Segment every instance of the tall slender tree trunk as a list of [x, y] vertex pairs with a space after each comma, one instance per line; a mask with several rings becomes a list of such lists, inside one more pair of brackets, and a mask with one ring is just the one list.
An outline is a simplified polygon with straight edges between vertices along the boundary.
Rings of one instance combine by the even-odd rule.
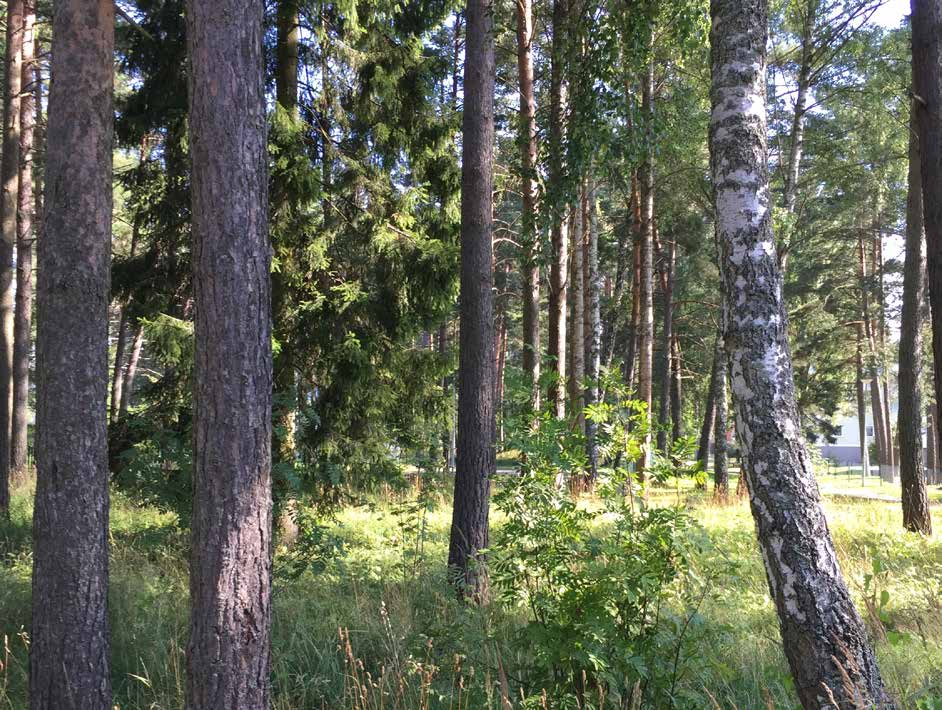
[[494, 445], [495, 423], [494, 383], [495, 376], [494, 345], [492, 238], [493, 221], [492, 208], [495, 64], [492, 7], [491, 0], [468, 0], [464, 85], [465, 95], [463, 122], [461, 204], [461, 248], [457, 466], [448, 565], [458, 584], [459, 594], [480, 601], [487, 598], [487, 578], [481, 553], [488, 545], [489, 486], [496, 467]]
[[771, 594], [779, 616], [785, 654], [789, 662], [799, 698], [805, 707], [891, 707], [865, 628], [845, 584], [821, 506], [812, 466], [801, 438], [787, 333], [787, 315], [771, 220], [767, 159], [766, 78], [767, 5], [765, 0], [711, 0], [711, 56], [712, 72], [710, 147], [722, 276], [728, 316], [725, 333], [743, 467]]
[[[584, 259], [585, 281], [585, 371], [586, 385], [584, 395], [585, 407], [591, 407], [597, 405], [600, 395], [601, 341], [600, 286], [598, 248], [598, 203], [594, 178], [590, 175], [587, 192], [589, 212], [588, 216], [589, 226]], [[587, 453], [590, 480], [595, 481], [598, 471], [597, 424], [586, 418], [585, 426]]]
[[[294, 460], [295, 441], [296, 381], [293, 362], [290, 328], [290, 298], [284, 270], [280, 269], [271, 276], [273, 326], [280, 348], [273, 361], [274, 397], [274, 417], [272, 455], [274, 462], [281, 464], [291, 464]], [[296, 119], [298, 114], [298, 76], [300, 21], [298, 0], [279, 0], [276, 12], [276, 64], [275, 68], [276, 100], [285, 112]], [[294, 522], [288, 517], [282, 516], [279, 523], [279, 530], [290, 531]], [[293, 209], [291, 204], [274, 204], [274, 210]], [[285, 496], [283, 481], [276, 481], [276, 486], [282, 494], [279, 500]], [[286, 253], [283, 258], [290, 258]], [[279, 195], [285, 191], [278, 190]]]
[[925, 263], [922, 194], [918, 139], [916, 135], [915, 111], [910, 120], [907, 214], [902, 310], [900, 325], [899, 360], [899, 403], [900, 475], [902, 490], [903, 525], [908, 530], [931, 536], [932, 529], [927, 497], [925, 468], [923, 463], [921, 378], [923, 355], [922, 348], [923, 304], [925, 300]]
[[653, 113], [654, 69], [653, 59], [649, 58], [642, 83], [642, 112], [644, 120], [645, 156], [639, 171], [640, 191], [641, 228], [639, 297], [640, 301], [640, 328], [639, 347], [638, 398], [646, 407], [646, 415], [649, 425], [645, 429], [642, 445], [643, 450], [639, 466], [642, 479], [651, 462], [651, 428], [653, 399], [652, 395], [654, 322], [653, 296], [654, 286], [654, 162]]
[[3, 100], [3, 136], [0, 160], [0, 252], [0, 516], [7, 514], [9, 506], [9, 483], [11, 467], [11, 435], [15, 273], [13, 267], [15, 246], [17, 238], [17, 220], [21, 111], [23, 19], [23, 0], [8, 0], [6, 18], [5, 78]]
[[728, 428], [727, 373], [727, 359], [723, 340], [720, 336], [716, 341], [714, 375], [715, 379], [713, 383], [715, 412], [714, 419], [714, 499], [720, 502], [726, 502], [729, 496], [729, 479], [726, 435]]
[[673, 335], [673, 293], [676, 264], [676, 242], [672, 239], [669, 244], [665, 262], [663, 266], [662, 283], [663, 307], [662, 338], [662, 360], [660, 373], [660, 385], [658, 405], [658, 421], [657, 444], [658, 450], [665, 454], [669, 452], [670, 397], [673, 367], [672, 363]]
[[[928, 286], [932, 321], [935, 394], [936, 404], [942, 402], [942, 0], [911, 0], [912, 18], [913, 89], [920, 151], [920, 165], [923, 189], [924, 226], [927, 246]], [[942, 432], [942, 417], [935, 416], [937, 431]]]
[[571, 357], [571, 365], [569, 379], [570, 416], [577, 429], [582, 429], [584, 423], [583, 414], [583, 384], [585, 373], [584, 348], [584, 315], [585, 311], [584, 286], [584, 269], [583, 262], [586, 231], [585, 191], [581, 187], [573, 206], [571, 250], [572, 262], [570, 285], [570, 310], [569, 341]]
[[18, 183], [16, 285], [14, 322], [11, 439], [10, 465], [13, 478], [24, 478], [28, 464], [29, 374], [30, 343], [33, 299], [33, 222], [34, 200], [33, 185], [34, 139], [36, 120], [35, 94], [32, 82], [40, 80], [35, 54], [34, 28], [35, 20], [35, 0], [27, 0], [24, 4], [21, 81], [23, 93], [21, 104], [20, 162]]
[[895, 482], [897, 474], [896, 440], [894, 435], [890, 404], [889, 377], [889, 369], [886, 362], [887, 356], [886, 335], [887, 331], [886, 316], [886, 306], [885, 269], [882, 252], [882, 231], [877, 223], [874, 230], [874, 238], [873, 249], [875, 266], [874, 271], [879, 274], [878, 287], [878, 315], [879, 361], [880, 385], [882, 389], [883, 420], [884, 424], [887, 465], [886, 478], [888, 482]]
[[[619, 234], [614, 285], [609, 301], [610, 305], [603, 321], [602, 349], [602, 364], [607, 368], [611, 365], [616, 347], [623, 339], [623, 332], [620, 328], [629, 256], [633, 242], [633, 231], [631, 209], [630, 204], [626, 210], [626, 216], [624, 228]], [[611, 283], [611, 279], [606, 276], [606, 290]], [[610, 295], [606, 292], [606, 298]]]
[[682, 356], [679, 335], [675, 334], [672, 342], [671, 365], [672, 376], [671, 381], [671, 407], [672, 439], [675, 443], [683, 437], [682, 389]]
[[520, 101], [520, 139], [522, 174], [522, 203], [521, 268], [524, 276], [523, 293], [523, 366], [525, 374], [531, 382], [531, 404], [534, 410], [540, 409], [540, 295], [539, 236], [537, 228], [537, 158], [538, 154], [532, 47], [534, 33], [532, 0], [517, 0], [515, 4], [517, 27], [517, 55]]
[[700, 431], [699, 442], [696, 456], [696, 460], [701, 463], [701, 470], [707, 471], [708, 467], [711, 436], [713, 432], [716, 408], [716, 390], [718, 361], [717, 353], [721, 352], [719, 342], [722, 333], [718, 330], [716, 341], [714, 345], [714, 354], [708, 387], [703, 419]]
[[935, 410], [935, 405], [931, 403], [926, 406], [927, 433], [926, 434], [926, 471], [927, 483], [932, 484], [938, 482], [938, 458], [937, 433]]
[[109, 514], [107, 440], [108, 335], [112, 199], [112, 170], [114, 3], [98, 0], [59, 0], [55, 7], [52, 30], [53, 49], [46, 150], [47, 198], [42, 237], [38, 242], [37, 315], [37, 416], [36, 439], [37, 478], [33, 526], [32, 617], [29, 671], [30, 706], [35, 710], [112, 710], [108, 636], [108, 526]]
[[[789, 150], [786, 168], [783, 200], [785, 212], [791, 216], [795, 213], [797, 197], [797, 188], [803, 151], [804, 133], [804, 117], [807, 110], [807, 106], [814, 49], [814, 23], [819, 0], [807, 0], [803, 7], [801, 42], [801, 57], [797, 76], [795, 100], [790, 135]], [[787, 270], [789, 245], [781, 245], [779, 253], [780, 262], [783, 273]]]
[[869, 458], [869, 448], [867, 444], [866, 409], [866, 384], [864, 378], [863, 356], [864, 326], [863, 321], [858, 321], [856, 325], [856, 351], [855, 356], [857, 409], [859, 445], [864, 478], [870, 475]]
[[268, 232], [268, 183], [262, 0], [187, 0], [190, 154], [192, 166], [193, 266], [195, 325], [193, 496], [190, 579], [190, 635], [187, 651], [187, 709], [225, 708], [260, 709], [269, 707], [272, 519], [271, 445], [272, 425], [272, 385], [270, 247]]
[[127, 414], [133, 393], [133, 388], [139, 361], [143, 345], [143, 326], [138, 324], [133, 337], [131, 350], [126, 367], [123, 372], [120, 403], [119, 408], [119, 418], [124, 418]]
[[858, 239], [858, 255], [859, 273], [861, 284], [861, 315], [863, 322], [867, 345], [867, 367], [871, 400], [871, 407], [878, 461], [881, 477], [886, 475], [886, 468], [888, 461], [886, 446], [887, 438], [884, 417], [884, 410], [877, 364], [877, 354], [869, 303], [866, 258], [866, 247], [862, 232]]
[[565, 409], [568, 277], [569, 248], [565, 214], [559, 207], [563, 204], [565, 169], [563, 161], [565, 134], [565, 118], [568, 89], [566, 77], [567, 36], [569, 8], [569, 0], [553, 0], [550, 94], [550, 105], [548, 185], [552, 204], [550, 232], [552, 252], [550, 274], [550, 287], [548, 296], [549, 318], [548, 324], [549, 356], [555, 367], [555, 376], [549, 387], [548, 397], [554, 404], [554, 411], [557, 418], [565, 418]]

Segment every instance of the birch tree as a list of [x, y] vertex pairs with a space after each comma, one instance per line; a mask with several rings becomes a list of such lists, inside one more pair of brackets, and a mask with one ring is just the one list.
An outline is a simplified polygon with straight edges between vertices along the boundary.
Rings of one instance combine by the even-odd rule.
[[712, 0], [710, 152], [726, 312], [725, 332], [737, 426], [752, 510], [771, 594], [778, 613], [785, 652], [800, 700], [805, 707], [891, 707], [865, 628], [841, 574], [820, 501], [812, 467], [800, 435], [780, 271], [771, 223], [766, 122], [766, 70], [767, 6], [765, 0]]

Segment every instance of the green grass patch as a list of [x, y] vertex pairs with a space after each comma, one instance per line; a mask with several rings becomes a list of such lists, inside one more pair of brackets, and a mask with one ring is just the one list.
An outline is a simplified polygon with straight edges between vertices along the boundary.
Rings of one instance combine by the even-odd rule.
[[[443, 573], [451, 514], [446, 496], [428, 509], [408, 504], [408, 498], [377, 500], [341, 511], [332, 532], [342, 540], [344, 554], [331, 561], [324, 572], [275, 581], [272, 692], [276, 709], [329, 708], [502, 708], [502, 695], [513, 697], [528, 664], [528, 650], [515, 641], [525, 615], [512, 609], [463, 607], [455, 601]], [[676, 486], [655, 489], [650, 496], [652, 505], [684, 505], [712, 539], [716, 558], [699, 560], [702, 567], [732, 562], [735, 570], [718, 579], [704, 600], [683, 651], [690, 659], [678, 685], [681, 707], [797, 708], [747, 504], [713, 506], [707, 493]], [[897, 504], [832, 498], [824, 503], [848, 584], [876, 642], [883, 674], [902, 708], [933, 708], [942, 698], [942, 543], [903, 532]], [[179, 531], [173, 516], [137, 507], [118, 493], [112, 497], [112, 571], [110, 600], [114, 701], [122, 710], [183, 707], [187, 621], [187, 533]], [[14, 493], [11, 521], [0, 523], [0, 641], [4, 642], [0, 675], [0, 708], [26, 708], [27, 658], [31, 560], [30, 546], [31, 490], [22, 488]], [[932, 508], [937, 529], [941, 524], [940, 509]]]

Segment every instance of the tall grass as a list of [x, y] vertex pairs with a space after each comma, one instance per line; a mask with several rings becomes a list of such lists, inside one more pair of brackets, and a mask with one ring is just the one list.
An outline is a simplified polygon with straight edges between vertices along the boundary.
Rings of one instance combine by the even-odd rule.
[[[427, 511], [391, 496], [341, 512], [334, 532], [343, 540], [345, 554], [332, 561], [324, 572], [276, 581], [273, 609], [273, 705], [278, 710], [333, 708], [356, 710], [519, 708], [519, 688], [527, 683], [528, 649], [514, 641], [524, 618], [512, 609], [463, 607], [454, 600], [443, 571], [451, 513], [446, 502]], [[942, 543], [902, 532], [898, 507], [882, 502], [828, 502], [828, 519], [849, 584], [875, 639], [885, 678], [903, 708], [942, 708]], [[117, 493], [112, 498], [110, 615], [115, 702], [121, 709], [173, 709], [183, 707], [187, 621], [187, 539], [172, 516], [137, 507]], [[716, 506], [685, 491], [686, 503], [717, 545], [714, 553], [735, 562], [735, 572], [721, 581], [699, 610], [686, 674], [678, 682], [679, 707], [792, 708], [796, 705], [747, 505]], [[10, 521], [0, 524], [0, 709], [26, 708], [31, 556], [30, 547], [31, 489], [15, 490]], [[677, 501], [673, 489], [660, 495], [667, 505]]]

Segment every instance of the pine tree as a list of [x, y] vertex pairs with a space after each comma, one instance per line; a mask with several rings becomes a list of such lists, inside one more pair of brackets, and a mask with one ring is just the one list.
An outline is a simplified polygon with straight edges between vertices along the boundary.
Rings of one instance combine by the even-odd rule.
[[190, 589], [190, 635], [187, 651], [187, 707], [193, 710], [226, 707], [259, 710], [269, 707], [271, 597], [271, 401], [272, 375], [267, 155], [264, 68], [262, 45], [264, 3], [259, 0], [189, 0], [187, 7], [190, 149], [192, 165], [193, 275], [195, 306], [195, 336], [193, 469], [194, 485]]
[[112, 174], [114, 5], [93, 0], [63, 0], [57, 4], [53, 21], [52, 83], [49, 96], [46, 153], [46, 197], [42, 239], [38, 241], [37, 320], [37, 409], [36, 444], [37, 476], [33, 533], [32, 619], [29, 678], [30, 704], [36, 710], [112, 710], [107, 607], [108, 589], [109, 481], [107, 439], [108, 321], [112, 202]]

